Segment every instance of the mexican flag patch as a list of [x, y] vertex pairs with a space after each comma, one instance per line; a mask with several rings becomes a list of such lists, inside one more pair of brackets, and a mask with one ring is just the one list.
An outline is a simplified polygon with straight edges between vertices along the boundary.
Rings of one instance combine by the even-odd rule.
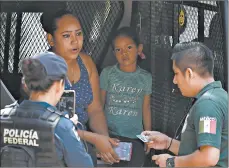
[[216, 134], [216, 130], [217, 120], [215, 117], [201, 117], [199, 123], [199, 134], [204, 133]]

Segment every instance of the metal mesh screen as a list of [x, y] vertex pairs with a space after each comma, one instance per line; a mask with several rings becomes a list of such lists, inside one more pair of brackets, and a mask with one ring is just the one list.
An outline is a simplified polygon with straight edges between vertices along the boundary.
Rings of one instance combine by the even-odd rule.
[[135, 26], [140, 24], [139, 21], [141, 18], [141, 27], [138, 26], [137, 28], [137, 32], [138, 30], [140, 34], [140, 40], [143, 44], [143, 52], [146, 56], [146, 59], [138, 62], [138, 65], [142, 68], [148, 71], [151, 71], [151, 58], [149, 52], [150, 54], [150, 47], [151, 35], [149, 31], [150, 30], [150, 26], [151, 18], [149, 17], [150, 15], [150, 2], [148, 1], [143, 2], [145, 3], [139, 3], [138, 8], [138, 12], [140, 12], [136, 14], [132, 20], [132, 25]]
[[212, 42], [209, 44], [213, 45], [211, 47], [213, 51], [214, 55], [214, 59], [215, 63], [214, 73], [216, 80], [221, 80], [224, 84], [224, 87], [228, 87], [225, 84], [226, 84], [224, 76], [224, 69], [226, 69], [225, 65], [224, 63], [228, 61], [225, 58], [223, 34], [222, 25], [222, 21], [219, 13], [217, 13], [213, 16], [209, 29], [209, 40]]
[[[12, 73], [13, 68], [13, 64], [14, 60], [13, 59], [15, 46], [13, 45], [15, 41], [16, 25], [16, 21], [17, 15], [16, 13], [12, 13], [9, 17], [10, 21], [8, 21], [12, 24], [10, 24], [9, 37], [8, 36], [9, 44], [10, 42], [8, 53], [9, 51], [9, 59], [8, 68]], [[1, 42], [1, 47], [0, 51], [1, 57], [0, 62], [1, 60], [0, 66], [1, 64], [1, 68], [3, 68], [4, 60], [4, 52], [5, 46], [3, 44], [5, 43], [6, 39], [6, 23], [7, 13], [3, 12], [2, 14], [1, 12], [1, 18], [0, 22], [1, 24], [1, 28], [0, 35], [1, 39], [0, 44]]]
[[[224, 61], [226, 61], [225, 57], [224, 46], [225, 40], [224, 42], [223, 34], [222, 19], [219, 12], [220, 12], [220, 8], [218, 8], [218, 11], [214, 11], [213, 7], [207, 7], [205, 8], [204, 9], [204, 39], [202, 42], [206, 45], [213, 51], [214, 55], [214, 64], [215, 62], [214, 75], [216, 80], [220, 80], [223, 84], [224, 87], [226, 87], [225, 82], [226, 84], [225, 78], [224, 80], [225, 66]], [[187, 16], [187, 26], [185, 30], [180, 36], [179, 40], [180, 42], [191, 41], [199, 41], [198, 38], [198, 8], [196, 7], [192, 7], [185, 5], [184, 6], [185, 10], [186, 8]], [[214, 1], [200, 1], [203, 3], [209, 4], [215, 6], [216, 6], [216, 2]]]
[[[15, 41], [16, 25], [16, 22], [17, 14], [15, 13], [13, 13], [11, 18], [11, 22], [10, 35], [10, 43], [13, 44]], [[12, 71], [13, 70], [12, 66], [13, 68], [14, 59], [13, 59], [15, 47], [16, 46], [12, 45], [10, 45], [9, 52], [9, 60], [10, 60], [9, 62], [8, 69]]]
[[211, 4], [209, 5], [217, 6], [216, 1], [212, 0], [213, 1], [198, 1], [198, 2], [206, 4]]
[[85, 41], [83, 46], [83, 50], [88, 54], [92, 56], [93, 59], [97, 64], [100, 60], [100, 54], [102, 51], [107, 41], [109, 34], [110, 36], [111, 29], [114, 25], [117, 18], [121, 19], [121, 17], [123, 9], [119, 2], [117, 1], [104, 1], [86, 2], [82, 2], [78, 1], [80, 2], [68, 2], [67, 5], [67, 9], [73, 12], [77, 16], [78, 16], [81, 22], [84, 34], [84, 39]]
[[172, 93], [173, 86], [172, 82], [173, 76], [172, 69], [171, 60], [170, 60], [173, 42], [171, 42], [171, 38], [173, 38], [173, 15], [175, 16], [173, 8], [173, 4], [165, 2], [151, 2], [151, 26], [150, 30], [151, 34], [151, 60], [153, 84], [153, 92], [151, 98], [152, 119], [153, 123], [153, 129], [163, 132], [170, 136], [173, 136], [178, 125], [185, 112], [185, 109], [188, 103], [186, 99], [179, 95]]
[[20, 54], [19, 57], [20, 60], [34, 55], [40, 52], [46, 51], [49, 47], [49, 46], [46, 39], [46, 34], [43, 29], [40, 22], [40, 17], [42, 13], [32, 13], [24, 12], [22, 15], [22, 19], [21, 32], [20, 37], [21, 35], [19, 54]]
[[1, 29], [0, 33], [1, 31], [0, 36], [0, 45], [1, 43], [0, 52], [0, 63], [1, 69], [3, 68], [4, 60], [4, 52], [5, 46], [2, 44], [5, 44], [6, 28], [6, 24], [5, 22], [7, 15], [5, 12], [2, 12], [0, 15], [0, 31]]
[[213, 17], [216, 13], [217, 12], [213, 11], [205, 10], [204, 13], [205, 20], [204, 21], [204, 35], [205, 37], [209, 37], [209, 30], [211, 23], [211, 21]]
[[[90, 1], [72, 1], [66, 2], [66, 8], [71, 11], [80, 19], [84, 34], [84, 44], [83, 51], [92, 56], [96, 64], [98, 63], [103, 55], [101, 55], [111, 32], [117, 21], [121, 21], [121, 18], [124, 10], [122, 2], [111, 1], [107, 0], [107, 1], [96, 2]], [[27, 2], [23, 2], [17, 3], [17, 10], [21, 8], [22, 12], [20, 31], [19, 60], [23, 59], [44, 51], [49, 48], [46, 38], [46, 34], [42, 28], [39, 20], [42, 13], [42, 9], [37, 13], [35, 8], [34, 11], [26, 12], [23, 11]], [[2, 46], [0, 50], [1, 55], [0, 59], [1, 65], [4, 65], [4, 57], [8, 57], [9, 61], [5, 62], [8, 66], [5, 70], [13, 73], [14, 63], [15, 57], [15, 39], [17, 20], [17, 13], [13, 11], [6, 13], [1, 11], [0, 20], [1, 25], [0, 36], [0, 45]], [[9, 23], [6, 16], [11, 16], [10, 27], [10, 34], [6, 35], [7, 25]], [[9, 45], [9, 51], [5, 52], [5, 46]], [[1, 71], [3, 71], [4, 66], [1, 67]], [[14, 70], [14, 72], [21, 71], [20, 70]], [[48, 2], [52, 4], [57, 2], [55, 2]], [[43, 2], [37, 2], [41, 4], [45, 2]], [[5, 40], [9, 37], [9, 41]], [[54, 8], [49, 10], [56, 10]]]
[[198, 38], [198, 9], [196, 8], [191, 7], [186, 5], [184, 5], [184, 9], [186, 10], [187, 18], [187, 27], [186, 27], [184, 32], [180, 35], [180, 42], [186, 42], [191, 41], [197, 38]]

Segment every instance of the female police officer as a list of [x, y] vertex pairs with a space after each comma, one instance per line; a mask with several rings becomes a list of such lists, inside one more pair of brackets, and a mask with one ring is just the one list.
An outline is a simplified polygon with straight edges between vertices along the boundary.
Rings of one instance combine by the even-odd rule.
[[[7, 156], [12, 156], [17, 153], [16, 148], [19, 149], [18, 147], [29, 149], [34, 158], [34, 162], [33, 166], [47, 166], [89, 167], [93, 166], [92, 160], [85, 150], [81, 141], [76, 131], [73, 122], [60, 114], [55, 107], [64, 91], [64, 80], [67, 74], [67, 65], [64, 59], [51, 52], [45, 52], [30, 58], [23, 60], [21, 64], [24, 82], [30, 91], [30, 96], [29, 100], [25, 100], [19, 105], [14, 113], [9, 115], [8, 119], [1, 118], [2, 127], [1, 132], [3, 140], [1, 144], [1, 149], [7, 146], [17, 146], [12, 150], [5, 150], [12, 152]], [[15, 158], [6, 157], [4, 161], [5, 166], [14, 166]], [[14, 122], [4, 122], [9, 120]]]

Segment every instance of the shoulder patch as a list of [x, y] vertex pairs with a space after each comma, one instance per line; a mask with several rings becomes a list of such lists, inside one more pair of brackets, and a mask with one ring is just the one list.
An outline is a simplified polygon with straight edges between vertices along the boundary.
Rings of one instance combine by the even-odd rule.
[[215, 117], [211, 117], [207, 116], [205, 117], [201, 117], [199, 121], [199, 134], [204, 133], [216, 134], [217, 120]]

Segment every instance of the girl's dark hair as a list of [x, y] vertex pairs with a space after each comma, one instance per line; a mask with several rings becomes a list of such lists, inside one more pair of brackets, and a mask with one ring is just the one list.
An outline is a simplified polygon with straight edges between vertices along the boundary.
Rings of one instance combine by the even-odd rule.
[[[137, 29], [135, 29], [131, 27], [123, 27], [119, 29], [113, 34], [112, 43], [112, 47], [114, 50], [114, 42], [116, 38], [122, 36], [131, 38], [133, 40], [137, 47], [140, 45], [138, 44], [141, 44], [139, 36], [136, 30]], [[137, 59], [137, 63], [139, 64], [142, 60], [140, 56], [138, 56]]]
[[45, 32], [50, 33], [52, 35], [53, 35], [57, 28], [57, 23], [56, 25], [57, 20], [61, 18], [62, 16], [66, 15], [70, 14], [68, 15], [72, 15], [75, 16], [71, 12], [64, 9], [60, 9], [60, 10], [53, 12], [44, 12], [41, 16], [40, 21]]
[[114, 42], [116, 38], [121, 36], [128, 37], [132, 39], [136, 45], [137, 46], [139, 46], [140, 42], [139, 36], [135, 29], [131, 27], [123, 27], [119, 29], [114, 33], [112, 40], [113, 38], [112, 42], [112, 46], [114, 49]]
[[[28, 59], [24, 59], [21, 63], [23, 78], [29, 91], [40, 91], [45, 92], [49, 90], [49, 89], [53, 84], [56, 80], [51, 79], [53, 78], [48, 77], [44, 66], [37, 60], [36, 59], [26, 58]], [[66, 78], [64, 77], [64, 75], [62, 79]]]

